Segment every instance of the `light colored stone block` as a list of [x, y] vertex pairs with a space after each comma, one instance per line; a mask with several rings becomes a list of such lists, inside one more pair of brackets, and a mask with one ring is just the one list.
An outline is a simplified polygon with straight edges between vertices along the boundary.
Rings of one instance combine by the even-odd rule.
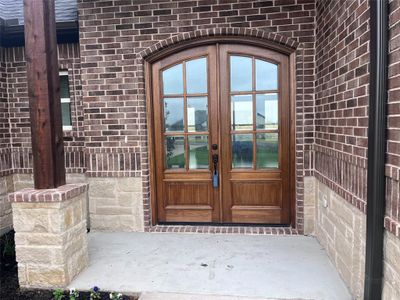
[[144, 231], [144, 226], [143, 204], [142, 187], [142, 179], [133, 177], [121, 178], [98, 178], [92, 177], [88, 179], [91, 185], [89, 202], [90, 220], [90, 226], [92, 230], [113, 231]]
[[304, 177], [304, 234], [314, 234], [315, 230], [315, 226], [316, 212], [315, 214], [316, 206], [316, 179], [312, 176]]
[[8, 193], [10, 193], [14, 191], [13, 175], [8, 175], [6, 176], [0, 177], [0, 235], [1, 235], [7, 232], [12, 229], [12, 212], [11, 205], [8, 201]]
[[384, 253], [384, 270], [383, 289], [383, 293], [382, 300], [395, 300], [400, 299], [400, 239], [395, 236], [391, 233], [385, 230]]

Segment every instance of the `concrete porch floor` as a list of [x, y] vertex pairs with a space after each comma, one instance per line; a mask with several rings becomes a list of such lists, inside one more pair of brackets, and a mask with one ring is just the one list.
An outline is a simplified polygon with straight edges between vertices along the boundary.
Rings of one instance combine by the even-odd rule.
[[151, 293], [144, 299], [193, 299], [189, 297], [155, 296], [154, 292], [193, 294], [205, 295], [198, 299], [206, 299], [206, 295], [223, 296], [235, 296], [288, 299], [335, 299], [342, 300], [351, 299], [351, 295], [317, 240], [311, 237], [299, 236], [231, 235], [155, 233], [109, 233], [91, 232], [89, 236], [89, 245], [90, 265], [69, 285], [80, 290], [87, 290], [95, 285], [99, 286], [102, 290], [109, 290], [127, 293]]

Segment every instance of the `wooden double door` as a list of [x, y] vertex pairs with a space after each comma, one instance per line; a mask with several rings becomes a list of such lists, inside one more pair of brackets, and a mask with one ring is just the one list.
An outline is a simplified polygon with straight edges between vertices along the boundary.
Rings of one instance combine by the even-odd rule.
[[155, 173], [155, 194], [157, 206], [157, 218], [159, 223], [169, 222], [242, 223], [267, 224], [290, 224], [290, 118], [288, 56], [277, 52], [253, 46], [222, 44], [201, 46], [175, 53], [152, 64], [152, 85], [153, 169]]

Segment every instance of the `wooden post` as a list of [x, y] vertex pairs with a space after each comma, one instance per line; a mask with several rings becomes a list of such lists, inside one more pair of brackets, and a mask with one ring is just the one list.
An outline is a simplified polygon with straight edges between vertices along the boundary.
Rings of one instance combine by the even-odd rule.
[[60, 91], [56, 34], [55, 13], [54, 0], [24, 0], [24, 11], [25, 51], [27, 70], [28, 90], [31, 124], [34, 177], [35, 189], [41, 189], [55, 188], [65, 184], [65, 173], [63, 139]]

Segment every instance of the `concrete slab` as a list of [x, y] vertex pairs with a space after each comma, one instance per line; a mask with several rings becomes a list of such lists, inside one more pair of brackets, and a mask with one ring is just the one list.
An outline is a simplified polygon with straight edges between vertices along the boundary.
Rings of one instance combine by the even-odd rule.
[[[140, 296], [139, 300], [167, 300], [165, 299], [172, 300], [289, 300], [289, 299], [265, 298], [259, 298], [235, 296], [227, 296], [205, 295], [182, 294], [173, 293], [144, 293]], [[290, 299], [291, 300], [305, 300], [303, 299]]]
[[85, 291], [95, 285], [104, 290], [112, 290], [126, 293], [151, 292], [178, 293], [287, 299], [350, 300], [351, 295], [319, 243], [313, 237], [297, 236], [223, 235], [156, 233], [105, 233], [95, 232], [89, 234], [89, 245], [90, 265], [69, 286]]

